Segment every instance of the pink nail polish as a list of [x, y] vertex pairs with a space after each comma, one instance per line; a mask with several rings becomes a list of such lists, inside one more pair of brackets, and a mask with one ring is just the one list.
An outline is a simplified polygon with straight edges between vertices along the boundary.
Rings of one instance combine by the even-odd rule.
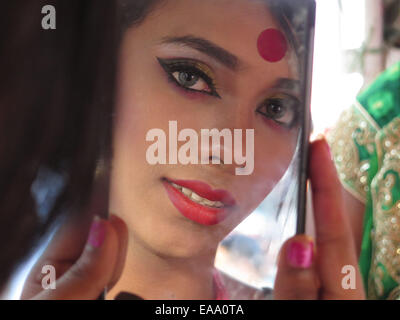
[[103, 243], [105, 238], [105, 231], [106, 231], [104, 222], [101, 219], [96, 216], [93, 221], [90, 230], [88, 242], [91, 246], [95, 248], [99, 248]]
[[290, 265], [296, 268], [308, 268], [311, 266], [313, 258], [313, 244], [312, 242], [306, 243], [297, 242], [293, 242], [289, 244], [289, 245], [287, 253], [287, 258]]

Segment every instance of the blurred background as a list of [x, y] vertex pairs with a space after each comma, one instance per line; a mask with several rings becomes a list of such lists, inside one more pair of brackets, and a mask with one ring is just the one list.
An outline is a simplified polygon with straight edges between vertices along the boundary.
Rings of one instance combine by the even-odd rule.
[[[385, 69], [400, 60], [400, 0], [316, 0], [317, 6], [312, 95], [312, 113], [314, 128], [312, 138], [321, 133], [325, 133], [335, 124], [341, 113], [355, 101], [357, 94]], [[251, 215], [221, 243], [216, 260], [216, 267], [241, 280], [256, 287], [273, 287], [276, 270], [276, 259], [281, 243], [295, 233], [296, 213], [295, 207], [286, 203], [278, 215], [283, 192], [294, 192], [296, 186], [288, 180], [289, 175], [286, 175], [255, 212]], [[312, 232], [312, 213], [309, 207], [307, 222]], [[288, 184], [292, 188], [287, 190]]]

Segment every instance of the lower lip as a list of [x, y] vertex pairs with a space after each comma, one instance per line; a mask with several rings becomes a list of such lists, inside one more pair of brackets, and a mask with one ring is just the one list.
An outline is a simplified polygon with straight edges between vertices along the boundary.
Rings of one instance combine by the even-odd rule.
[[167, 192], [168, 197], [176, 208], [182, 215], [191, 220], [202, 225], [210, 226], [215, 225], [219, 223], [225, 219], [228, 215], [228, 208], [213, 208], [204, 206], [195, 202], [191, 200], [178, 190], [169, 183], [163, 180], [163, 184]]

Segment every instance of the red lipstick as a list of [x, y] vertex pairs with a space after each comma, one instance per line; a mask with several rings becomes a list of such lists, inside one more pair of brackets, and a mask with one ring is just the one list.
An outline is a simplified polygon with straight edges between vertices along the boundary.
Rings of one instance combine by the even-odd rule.
[[[214, 190], [207, 184], [201, 181], [189, 180], [178, 180], [164, 179], [163, 184], [167, 192], [169, 199], [182, 215], [191, 220], [200, 224], [209, 226], [217, 224], [226, 218], [234, 205], [235, 205], [235, 201], [232, 195], [228, 191], [220, 189]], [[213, 201], [218, 201], [224, 205], [219, 208], [201, 204], [194, 201], [171, 184], [172, 183], [191, 190], [201, 197]]]

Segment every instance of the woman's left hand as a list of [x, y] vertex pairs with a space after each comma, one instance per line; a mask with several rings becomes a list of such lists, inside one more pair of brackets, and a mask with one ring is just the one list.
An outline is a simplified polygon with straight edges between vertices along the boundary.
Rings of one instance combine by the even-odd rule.
[[297, 235], [287, 241], [281, 249], [278, 261], [278, 271], [275, 284], [274, 293], [275, 299], [364, 299], [365, 295], [352, 233], [346, 209], [343, 204], [341, 187], [334, 164], [331, 159], [329, 147], [325, 139], [320, 139], [311, 144], [309, 169], [313, 195], [313, 204], [316, 235], [315, 241], [306, 235]]

